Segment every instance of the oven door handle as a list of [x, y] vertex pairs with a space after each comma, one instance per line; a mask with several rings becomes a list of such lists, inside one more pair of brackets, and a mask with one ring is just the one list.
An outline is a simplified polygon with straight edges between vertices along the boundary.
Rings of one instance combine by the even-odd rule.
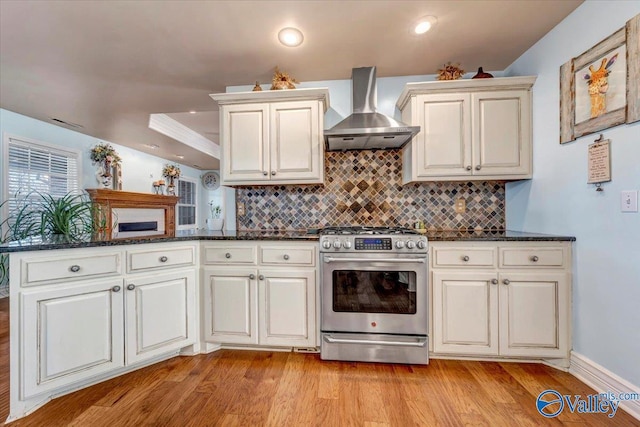
[[413, 347], [424, 347], [426, 344], [426, 340], [417, 342], [390, 341], [374, 340], [345, 339], [341, 338], [335, 338], [325, 335], [323, 339], [329, 343], [344, 344], [355, 344], [378, 345], [394, 346]]
[[396, 259], [392, 258], [372, 258], [368, 259], [364, 258], [341, 258], [325, 257], [324, 260], [325, 263], [338, 262], [369, 262], [367, 263], [376, 262], [381, 262], [404, 263], [425, 263], [426, 260], [421, 258], [419, 259], [408, 259], [400, 258]]

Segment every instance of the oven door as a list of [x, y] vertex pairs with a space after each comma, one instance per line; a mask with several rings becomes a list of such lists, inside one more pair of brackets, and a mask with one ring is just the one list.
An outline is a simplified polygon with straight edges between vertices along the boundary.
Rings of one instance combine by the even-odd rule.
[[321, 328], [323, 332], [345, 332], [414, 335], [427, 335], [428, 327], [428, 317], [427, 254], [383, 254], [325, 253], [321, 257], [322, 309]]

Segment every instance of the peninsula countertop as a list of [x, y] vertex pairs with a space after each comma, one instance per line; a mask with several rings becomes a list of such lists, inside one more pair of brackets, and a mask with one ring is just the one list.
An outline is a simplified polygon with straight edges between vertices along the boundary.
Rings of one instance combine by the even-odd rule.
[[[14, 241], [0, 245], [0, 253], [92, 247], [140, 244], [180, 241], [235, 240], [310, 241], [317, 241], [319, 237], [317, 228], [315, 229], [271, 230], [225, 230], [219, 231], [201, 230], [177, 231], [175, 236], [169, 237], [152, 237], [121, 239], [108, 239], [89, 236], [73, 239], [62, 236], [40, 237], [34, 237], [18, 241]], [[425, 234], [429, 241], [574, 241], [576, 237], [552, 235], [506, 230], [491, 230], [463, 229], [461, 230], [427, 230]]]

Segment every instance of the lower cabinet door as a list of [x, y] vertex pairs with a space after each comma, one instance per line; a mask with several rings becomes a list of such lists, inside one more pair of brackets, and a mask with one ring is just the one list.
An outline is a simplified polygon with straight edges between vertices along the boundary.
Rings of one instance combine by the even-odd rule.
[[569, 357], [569, 314], [570, 300], [569, 279], [565, 273], [510, 273], [502, 272], [500, 278], [500, 354], [508, 356], [555, 357]]
[[314, 269], [286, 270], [275, 269], [269, 270], [261, 268], [258, 282], [259, 294], [259, 341], [261, 345], [308, 347], [315, 347], [316, 337], [315, 307], [316, 293], [316, 277]]
[[195, 343], [197, 315], [195, 300], [195, 270], [172, 273], [159, 274], [126, 279], [125, 302], [126, 309], [125, 316], [126, 364], [131, 364], [155, 357]]
[[206, 341], [221, 343], [240, 344], [258, 344], [257, 295], [257, 273], [256, 269], [230, 268], [204, 269], [204, 313], [205, 323], [204, 332]]
[[435, 353], [494, 355], [498, 354], [498, 296], [497, 273], [479, 272], [458, 273], [440, 272], [433, 272], [433, 348]]
[[20, 367], [20, 395], [22, 399], [65, 387], [124, 366], [123, 331], [123, 281], [119, 279], [79, 283], [68, 286], [58, 286], [54, 289], [41, 290], [35, 289], [22, 292], [20, 304], [21, 310], [20, 318], [22, 334], [21, 339], [21, 354], [24, 359]]

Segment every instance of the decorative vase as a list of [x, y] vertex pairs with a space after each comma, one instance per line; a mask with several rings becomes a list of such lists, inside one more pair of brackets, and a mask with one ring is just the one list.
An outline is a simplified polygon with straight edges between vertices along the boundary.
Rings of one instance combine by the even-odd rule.
[[167, 195], [171, 195], [175, 196], [176, 195], [174, 179], [176, 178], [173, 176], [169, 176], [169, 183], [167, 187]]
[[487, 78], [493, 78], [494, 76], [492, 74], [484, 72], [483, 69], [483, 67], [479, 67], [477, 74], [472, 77], [472, 79]]
[[271, 90], [285, 90], [289, 89], [289, 83], [286, 81], [277, 81], [272, 84]]
[[222, 230], [224, 221], [223, 219], [213, 219], [209, 218], [208, 220], [207, 218], [207, 228], [210, 230]]

